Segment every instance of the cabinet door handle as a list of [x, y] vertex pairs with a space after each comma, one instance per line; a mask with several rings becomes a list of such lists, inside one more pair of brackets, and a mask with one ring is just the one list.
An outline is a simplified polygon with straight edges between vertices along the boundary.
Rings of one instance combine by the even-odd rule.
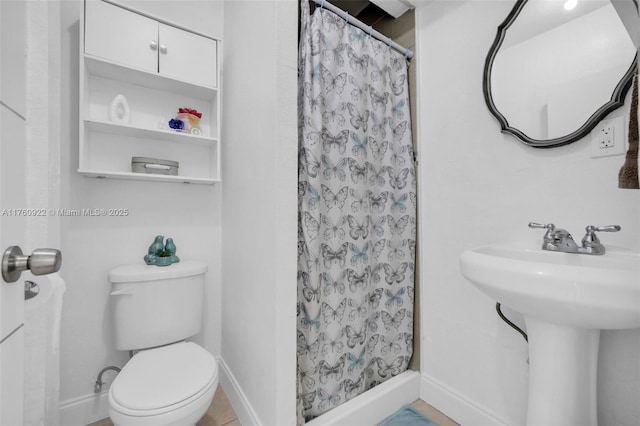
[[160, 51], [162, 54], [166, 54], [168, 50], [166, 46], [167, 45], [161, 44], [160, 47]]
[[150, 49], [156, 51], [158, 47], [158, 45], [157, 41], [153, 40], [150, 40], [149, 45]]

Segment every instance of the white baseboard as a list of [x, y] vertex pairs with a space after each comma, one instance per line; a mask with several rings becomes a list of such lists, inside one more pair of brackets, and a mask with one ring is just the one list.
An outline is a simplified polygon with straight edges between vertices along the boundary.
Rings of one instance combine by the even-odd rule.
[[498, 418], [491, 410], [461, 396], [450, 388], [438, 381], [426, 375], [422, 375], [420, 381], [420, 398], [440, 411], [459, 424], [471, 426], [510, 426]]
[[66, 426], [83, 426], [108, 417], [109, 406], [108, 395], [108, 389], [107, 389], [98, 394], [93, 393], [88, 394], [61, 402], [60, 407], [60, 424]]
[[227, 365], [222, 358], [218, 358], [218, 363], [220, 370], [219, 382], [223, 389], [236, 414], [238, 419], [243, 426], [261, 426], [262, 423], [250, 403], [240, 386]]
[[[306, 424], [308, 426], [350, 425], [354, 426], [361, 425], [372, 426], [399, 409], [403, 405], [412, 403], [419, 398], [420, 384], [420, 376], [418, 372], [407, 371], [379, 385]], [[221, 367], [220, 382], [241, 424], [245, 426], [261, 426], [262, 423], [236, 380], [223, 359], [219, 359], [219, 366]]]
[[317, 418], [307, 423], [306, 426], [328, 426], [332, 425], [369, 426], [374, 425], [395, 412], [404, 405], [412, 403], [419, 398], [420, 384], [420, 376], [418, 372], [412, 371], [405, 371], [397, 376], [352, 399]]

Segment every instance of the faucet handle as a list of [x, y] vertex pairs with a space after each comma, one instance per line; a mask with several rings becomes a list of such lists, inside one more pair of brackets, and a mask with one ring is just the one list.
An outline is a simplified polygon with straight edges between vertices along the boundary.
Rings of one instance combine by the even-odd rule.
[[553, 237], [550, 235], [554, 232], [555, 228], [555, 225], [551, 223], [547, 224], [543, 224], [532, 222], [531, 221], [528, 225], [530, 229], [531, 228], [548, 229], [544, 236], [542, 240], [547, 241], [553, 240]]
[[621, 228], [619, 225], [615, 225], [597, 226], [590, 225], [585, 228], [586, 233], [582, 240], [582, 248], [586, 253], [593, 254], [604, 254], [605, 250], [595, 232], [617, 232], [621, 230]]
[[586, 234], [582, 240], [583, 245], [589, 245], [598, 244], [600, 239], [596, 236], [596, 232], [617, 232], [621, 230], [621, 228], [619, 225], [615, 225], [597, 226], [590, 225], [585, 228]]
[[549, 229], [547, 230], [551, 232], [555, 229], [555, 225], [551, 223], [547, 224], [543, 224], [532, 222], [531, 222], [528, 224], [529, 228], [534, 228]]
[[527, 225], [531, 228], [547, 229], [547, 230], [543, 237], [542, 250], [552, 249], [552, 245], [556, 242], [553, 234], [555, 230], [555, 225], [551, 223], [547, 224], [543, 224], [531, 222]]
[[621, 226], [617, 225], [609, 225], [601, 226], [597, 227], [592, 225], [590, 225], [585, 228], [587, 232], [587, 233], [602, 232], [617, 232], [621, 230]]

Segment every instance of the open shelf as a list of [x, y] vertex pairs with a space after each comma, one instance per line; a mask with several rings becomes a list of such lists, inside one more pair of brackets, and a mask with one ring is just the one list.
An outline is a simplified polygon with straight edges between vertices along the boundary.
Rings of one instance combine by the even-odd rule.
[[105, 133], [117, 136], [130, 136], [148, 139], [161, 140], [184, 143], [190, 143], [204, 145], [213, 145], [217, 139], [175, 131], [159, 129], [146, 129], [122, 123], [117, 123], [95, 120], [85, 120], [85, 123], [90, 131]]
[[78, 172], [88, 177], [99, 178], [108, 178], [134, 180], [152, 181], [161, 182], [187, 183], [211, 185], [221, 181], [219, 179], [196, 177], [184, 176], [162, 175], [141, 173], [125, 172], [119, 172], [100, 170], [88, 170], [78, 169]]
[[165, 76], [157, 73], [152, 73], [142, 70], [125, 66], [84, 53], [84, 60], [87, 68], [90, 74], [100, 76], [109, 79], [122, 81], [154, 89], [158, 89], [186, 95], [192, 97], [205, 100], [211, 100], [216, 96], [218, 89], [214, 87], [203, 86]]

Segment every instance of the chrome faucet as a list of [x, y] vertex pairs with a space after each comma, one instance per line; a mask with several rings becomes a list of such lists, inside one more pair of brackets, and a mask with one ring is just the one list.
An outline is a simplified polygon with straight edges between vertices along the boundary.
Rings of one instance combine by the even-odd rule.
[[601, 255], [605, 253], [605, 248], [597, 237], [596, 232], [616, 232], [621, 230], [620, 225], [610, 225], [597, 227], [592, 225], [586, 226], [586, 234], [581, 241], [582, 247], [578, 246], [569, 232], [564, 229], [556, 229], [555, 224], [541, 224], [532, 222], [527, 225], [531, 228], [540, 228], [548, 230], [543, 237], [542, 250], [555, 251], [570, 253], [597, 255]]

